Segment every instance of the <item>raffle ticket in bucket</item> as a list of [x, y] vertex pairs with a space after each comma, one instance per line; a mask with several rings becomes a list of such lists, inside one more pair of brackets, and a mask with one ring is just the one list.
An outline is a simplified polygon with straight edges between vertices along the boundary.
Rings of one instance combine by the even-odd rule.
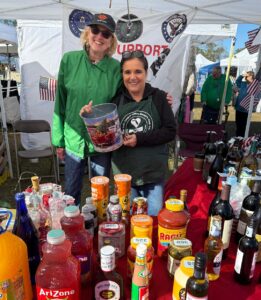
[[91, 193], [93, 201], [93, 203], [96, 207], [97, 209], [98, 221], [101, 222], [106, 220], [106, 209], [108, 205], [109, 193], [109, 178], [108, 178], [104, 176], [98, 176], [91, 178]]
[[128, 223], [130, 212], [130, 205], [131, 185], [131, 181], [132, 177], [130, 175], [126, 174], [118, 174], [114, 176], [115, 186], [115, 192], [118, 195], [120, 203], [122, 207], [122, 218], [125, 223]]

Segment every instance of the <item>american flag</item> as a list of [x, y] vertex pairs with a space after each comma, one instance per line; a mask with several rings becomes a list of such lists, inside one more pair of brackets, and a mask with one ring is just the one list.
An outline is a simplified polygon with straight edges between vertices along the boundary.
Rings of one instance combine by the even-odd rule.
[[261, 28], [257, 28], [257, 29], [252, 30], [248, 32], [248, 38], [249, 38], [247, 42], [245, 42], [245, 45], [248, 50], [249, 53], [252, 54], [256, 53], [258, 51], [259, 47], [259, 45], [256, 45], [252, 46], [252, 44], [254, 40], [260, 29]]
[[40, 76], [39, 85], [40, 100], [43, 100], [54, 101], [55, 98], [57, 81], [56, 79]]
[[254, 100], [253, 107], [255, 107], [258, 103], [260, 99], [260, 92], [261, 90], [260, 83], [259, 81], [255, 79], [248, 87], [247, 90], [247, 94], [243, 100], [241, 101], [240, 106], [244, 108], [246, 110], [250, 109], [249, 108], [251, 97], [252, 96], [254, 96]]

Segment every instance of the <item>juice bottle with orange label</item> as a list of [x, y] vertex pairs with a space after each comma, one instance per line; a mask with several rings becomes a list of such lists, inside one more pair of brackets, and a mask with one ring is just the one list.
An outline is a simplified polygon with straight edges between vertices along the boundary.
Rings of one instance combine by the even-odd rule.
[[158, 217], [158, 246], [157, 253], [159, 257], [167, 257], [168, 251], [169, 242], [175, 238], [186, 238], [186, 233], [187, 225], [189, 221], [190, 217], [189, 213], [184, 209], [184, 202], [180, 200], [167, 200], [165, 203], [165, 207], [159, 212]]

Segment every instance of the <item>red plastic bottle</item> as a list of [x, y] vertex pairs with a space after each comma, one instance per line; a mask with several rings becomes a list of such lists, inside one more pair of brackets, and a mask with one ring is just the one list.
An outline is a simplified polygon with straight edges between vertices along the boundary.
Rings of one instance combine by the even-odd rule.
[[72, 254], [79, 260], [81, 268], [81, 279], [83, 283], [90, 279], [91, 271], [91, 263], [93, 247], [93, 238], [85, 228], [84, 225], [84, 217], [80, 213], [79, 207], [73, 205], [71, 206], [67, 206], [64, 210], [64, 217], [61, 218], [61, 224], [62, 228], [65, 232], [66, 236], [72, 243]]
[[37, 300], [55, 299], [80, 300], [80, 266], [78, 260], [71, 255], [71, 242], [65, 238], [64, 230], [52, 230], [47, 233], [47, 243], [44, 244], [42, 248], [43, 252], [43, 258], [36, 272], [36, 282]]

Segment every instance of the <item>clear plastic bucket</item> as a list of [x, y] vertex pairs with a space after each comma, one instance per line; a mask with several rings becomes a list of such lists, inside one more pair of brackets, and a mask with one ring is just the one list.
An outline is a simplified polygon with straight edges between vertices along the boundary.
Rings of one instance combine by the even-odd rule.
[[112, 103], [108, 103], [104, 104], [97, 105], [92, 107], [92, 113], [83, 113], [81, 116], [84, 121], [89, 135], [92, 141], [94, 148], [97, 152], [109, 152], [115, 150], [121, 146], [123, 142], [118, 114], [116, 105]]

